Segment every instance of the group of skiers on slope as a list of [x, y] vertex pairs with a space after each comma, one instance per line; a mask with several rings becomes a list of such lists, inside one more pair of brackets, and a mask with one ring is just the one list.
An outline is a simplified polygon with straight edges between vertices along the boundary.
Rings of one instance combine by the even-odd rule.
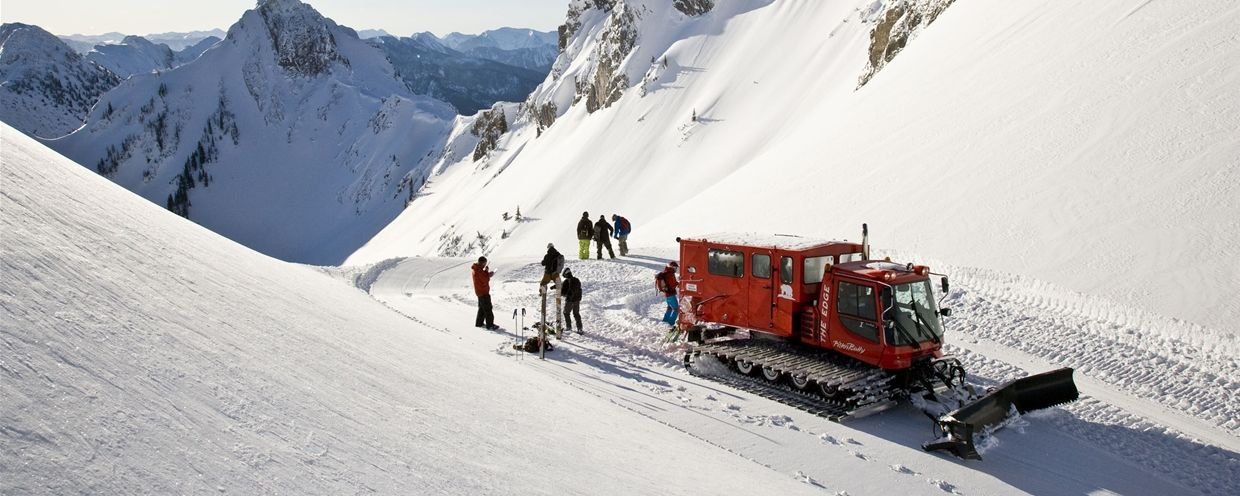
[[[553, 283], [551, 289], [559, 288], [560, 295], [564, 300], [563, 312], [566, 332], [572, 332], [575, 319], [577, 334], [584, 334], [580, 311], [580, 304], [582, 297], [582, 283], [565, 265], [564, 256], [555, 248], [553, 243], [548, 243], [546, 253], [541, 262], [545, 272], [539, 284], [539, 295], [546, 295], [548, 284]], [[588, 212], [584, 212], [578, 224], [579, 256], [582, 260], [589, 259], [589, 243], [592, 238], [597, 244], [597, 257], [602, 260], [602, 249], [606, 247], [611, 259], [615, 258], [610, 242], [611, 236], [618, 239], [621, 256], [628, 255], [627, 238], [632, 229], [628, 220], [618, 215], [612, 214], [613, 227], [601, 214], [597, 222], [590, 221]], [[479, 304], [475, 325], [490, 330], [499, 329], [495, 324], [489, 289], [489, 281], [494, 272], [489, 269], [486, 257], [482, 256], [472, 266], [474, 288]], [[671, 261], [655, 276], [657, 289], [665, 298], [667, 306], [662, 321], [675, 328], [679, 312], [677, 297], [678, 280], [676, 274], [679, 268], [677, 261]]]
[[631, 225], [627, 219], [616, 214], [611, 215], [612, 223], [608, 223], [603, 215], [599, 215], [597, 222], [591, 222], [588, 211], [585, 211], [578, 222], [576, 230], [579, 243], [579, 258], [583, 260], [589, 259], [589, 246], [591, 240], [595, 241], [598, 259], [603, 259], [602, 251], [605, 247], [611, 259], [616, 258], [610, 242], [611, 237], [618, 239], [620, 256], [628, 256], [627, 238], [631, 230]]

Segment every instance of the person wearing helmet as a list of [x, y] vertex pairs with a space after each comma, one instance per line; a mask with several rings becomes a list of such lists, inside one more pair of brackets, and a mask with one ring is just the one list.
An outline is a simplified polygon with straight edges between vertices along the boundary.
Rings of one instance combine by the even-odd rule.
[[593, 224], [590, 220], [588, 211], [582, 213], [583, 214], [577, 225], [577, 238], [579, 241], [579, 259], [585, 260], [589, 258], [589, 252], [590, 242], [594, 233], [594, 228]]
[[487, 257], [481, 256], [476, 263], [471, 266], [473, 283], [476, 295], [478, 299], [478, 309], [475, 322], [476, 327], [485, 328], [489, 330], [494, 330], [499, 328], [494, 323], [494, 317], [491, 299], [489, 292], [489, 282], [494, 273], [487, 265]]
[[571, 317], [575, 317], [577, 327], [575, 331], [579, 334], [584, 334], [581, 318], [579, 311], [582, 294], [582, 288], [580, 280], [574, 276], [570, 269], [566, 268], [562, 271], [563, 279], [560, 293], [565, 297], [564, 318], [566, 331], [572, 331], [573, 327]]
[[547, 252], [544, 256], [541, 263], [544, 268], [544, 275], [540, 283], [539, 295], [545, 295], [548, 283], [553, 281], [558, 285], [560, 281], [560, 272], [563, 268], [564, 262], [564, 256], [558, 252], [552, 243], [547, 243]]
[[678, 316], [678, 306], [677, 289], [678, 283], [676, 273], [679, 267], [677, 261], [671, 261], [665, 267], [663, 271], [656, 275], [656, 280], [657, 288], [664, 294], [667, 307], [662, 321], [665, 323], [675, 327]]

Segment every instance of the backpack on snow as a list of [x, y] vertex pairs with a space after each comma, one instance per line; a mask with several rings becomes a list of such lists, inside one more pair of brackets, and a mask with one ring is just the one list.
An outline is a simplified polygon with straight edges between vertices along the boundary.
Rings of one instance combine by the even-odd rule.
[[[538, 353], [540, 340], [536, 335], [527, 339], [525, 342], [514, 345], [515, 349], [531, 353]], [[554, 349], [552, 345], [549, 341], [543, 341], [545, 344], [545, 351], [551, 351]]]

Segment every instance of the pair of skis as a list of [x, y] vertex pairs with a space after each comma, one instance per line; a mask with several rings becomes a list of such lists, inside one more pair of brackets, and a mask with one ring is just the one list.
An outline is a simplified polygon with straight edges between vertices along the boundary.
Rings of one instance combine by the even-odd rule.
[[[545, 359], [545, 354], [548, 323], [546, 312], [547, 308], [547, 296], [548, 288], [545, 286], [540, 286], [541, 313], [540, 317], [539, 334], [539, 353], [540, 359]], [[560, 290], [562, 283], [556, 280], [554, 289], [556, 290], [555, 301], [555, 333], [560, 340], [564, 340], [564, 335], [561, 318], [562, 295]]]

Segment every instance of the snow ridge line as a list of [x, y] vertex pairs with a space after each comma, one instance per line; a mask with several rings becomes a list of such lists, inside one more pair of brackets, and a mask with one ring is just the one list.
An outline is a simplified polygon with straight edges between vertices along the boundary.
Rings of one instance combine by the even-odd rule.
[[1223, 339], [1212, 347], [1200, 346], [1191, 334], [1180, 332], [1197, 330], [1186, 324], [1177, 329], [1166, 321], [1139, 311], [1021, 277], [978, 269], [955, 269], [957, 286], [947, 300], [959, 312], [947, 322], [951, 330], [974, 338], [988, 339], [1003, 345], [1053, 362], [1070, 366], [1134, 396], [1146, 398], [1214, 425], [1227, 434], [1240, 437], [1240, 399], [1234, 394], [1240, 387], [1240, 363], [1225, 354], [1233, 347], [1230, 339]]

